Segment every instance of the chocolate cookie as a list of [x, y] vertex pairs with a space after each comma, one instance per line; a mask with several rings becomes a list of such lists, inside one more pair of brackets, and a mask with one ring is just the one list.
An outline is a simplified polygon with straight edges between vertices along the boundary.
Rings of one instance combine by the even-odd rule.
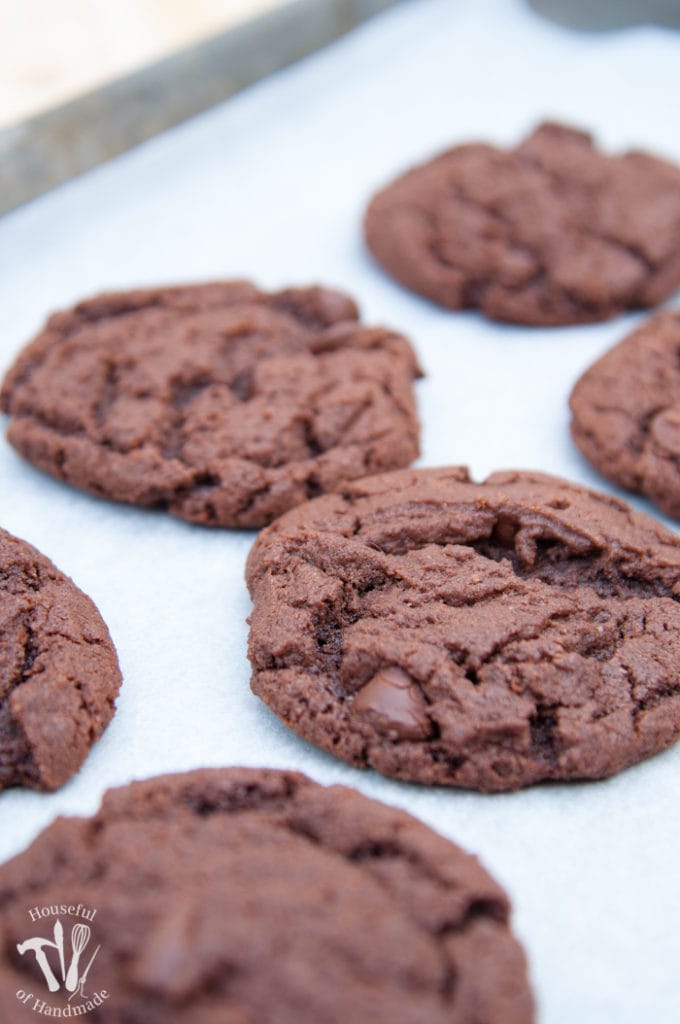
[[[408, 815], [340, 786], [324, 788], [297, 773], [232, 768], [163, 776], [108, 792], [94, 819], [61, 819], [43, 832], [28, 850], [0, 869], [0, 1002], [18, 1022], [17, 992], [47, 994], [34, 954], [17, 955], [17, 945], [36, 934], [51, 934], [55, 916], [33, 925], [29, 910], [67, 905], [95, 910], [80, 963], [84, 967], [97, 944], [100, 948], [88, 976], [86, 994], [106, 990], [97, 1021], [134, 1024], [342, 1024], [371, 1021], [380, 1024], [527, 1024], [534, 1018], [523, 953], [510, 931], [508, 898], [476, 860]], [[60, 982], [59, 958], [49, 949], [51, 969]], [[63, 988], [47, 998], [50, 1003], [66, 1004]], [[58, 914], [68, 935], [71, 918]]]
[[540, 473], [499, 471], [478, 485], [459, 467], [396, 472], [365, 479], [307, 504], [281, 518], [259, 536], [249, 556], [247, 578], [254, 605], [249, 646], [253, 690], [296, 732], [346, 761], [402, 779], [492, 791], [513, 789], [543, 780], [604, 778], [671, 744], [680, 734], [680, 539], [618, 500]]
[[645, 153], [633, 151], [612, 158], [596, 150], [589, 134], [556, 124], [542, 124], [513, 151], [483, 144], [460, 145], [403, 175], [372, 200], [365, 219], [366, 240], [377, 261], [403, 285], [450, 309], [476, 308], [492, 319], [535, 325], [556, 325], [602, 320], [629, 308], [653, 307], [680, 286], [680, 168]]
[[658, 313], [594, 363], [577, 382], [570, 397], [572, 416], [571, 429], [574, 440], [587, 459], [606, 477], [619, 485], [647, 496], [670, 516], [680, 519], [680, 310]]
[[267, 295], [244, 281], [104, 295], [51, 317], [42, 333], [19, 355], [0, 392], [0, 407], [13, 418], [7, 436], [18, 452], [42, 469], [92, 493], [137, 505], [161, 507], [189, 521], [218, 526], [259, 527], [298, 503], [356, 477], [409, 464], [418, 454], [418, 427], [410, 382], [418, 373], [414, 354], [405, 338], [386, 329], [359, 325], [356, 304], [344, 294], [319, 288], [293, 289]]
[[49, 791], [59, 787], [79, 769], [93, 743], [98, 739], [114, 714], [114, 702], [121, 680], [116, 654], [106, 627], [92, 601], [36, 549], [0, 529], [0, 790], [16, 784]]

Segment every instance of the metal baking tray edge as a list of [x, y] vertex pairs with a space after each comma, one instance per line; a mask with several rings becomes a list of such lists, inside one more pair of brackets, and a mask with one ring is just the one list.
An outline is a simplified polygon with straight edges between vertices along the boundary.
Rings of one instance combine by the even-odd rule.
[[0, 214], [5, 213], [90, 168], [225, 99], [253, 83], [297, 61], [350, 31], [364, 20], [403, 0], [292, 0], [285, 5], [167, 57], [158, 62], [22, 122], [0, 130]]

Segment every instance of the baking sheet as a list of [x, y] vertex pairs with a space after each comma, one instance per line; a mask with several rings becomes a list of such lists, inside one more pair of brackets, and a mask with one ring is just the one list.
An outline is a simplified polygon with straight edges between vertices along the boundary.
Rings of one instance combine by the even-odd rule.
[[[454, 141], [477, 137], [511, 143], [542, 116], [560, 117], [593, 129], [608, 147], [645, 146], [680, 161], [677, 109], [680, 36], [660, 29], [638, 28], [602, 37], [573, 34], [544, 22], [519, 0], [479, 0], [474, 4], [417, 0], [396, 7], [341, 42], [201, 116], [0, 220], [0, 366], [3, 370], [49, 311], [104, 288], [245, 275], [270, 288], [316, 280], [342, 286], [358, 295], [368, 322], [387, 322], [411, 334], [427, 374], [417, 391], [424, 427], [422, 465], [468, 462], [477, 476], [502, 467], [534, 467], [606, 488], [568, 441], [566, 397], [584, 366], [631, 328], [632, 315], [603, 325], [545, 330], [492, 325], [473, 314], [451, 315], [401, 290], [373, 267], [362, 246], [358, 222], [370, 192], [399, 170]], [[543, 1024], [672, 1023], [679, 1019], [680, 895], [678, 800], [680, 745], [605, 783], [538, 787], [513, 795], [488, 796], [410, 786], [351, 769], [296, 738], [249, 692], [245, 619], [249, 609], [242, 568], [254, 534], [196, 528], [163, 515], [97, 501], [48, 478], [24, 463], [4, 443], [0, 445], [0, 523], [43, 550], [97, 602], [116, 642], [125, 679], [116, 717], [77, 778], [53, 796], [11, 790], [0, 795], [0, 860], [22, 849], [57, 813], [90, 813], [106, 787], [161, 772], [225, 763], [295, 767], [326, 783], [341, 782], [406, 809], [478, 854], [513, 896], [515, 928], [526, 945]]]

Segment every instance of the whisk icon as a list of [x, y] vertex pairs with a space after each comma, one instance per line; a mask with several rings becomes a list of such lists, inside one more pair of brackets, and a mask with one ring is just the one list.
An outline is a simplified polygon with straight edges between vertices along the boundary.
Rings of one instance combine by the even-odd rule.
[[85, 998], [84, 991], [84, 984], [93, 962], [99, 950], [99, 944], [95, 949], [82, 974], [79, 974], [79, 965], [81, 956], [88, 944], [91, 936], [91, 928], [86, 925], [78, 924], [73, 927], [71, 934], [72, 958], [65, 981], [65, 989], [71, 993], [69, 1001], [79, 992], [82, 998]]

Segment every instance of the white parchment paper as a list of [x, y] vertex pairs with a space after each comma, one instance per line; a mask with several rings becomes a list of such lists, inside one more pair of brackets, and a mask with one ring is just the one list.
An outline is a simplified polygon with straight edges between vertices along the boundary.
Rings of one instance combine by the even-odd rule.
[[[399, 289], [372, 265], [362, 246], [359, 224], [370, 192], [399, 171], [451, 143], [476, 138], [510, 143], [545, 116], [592, 128], [606, 147], [644, 146], [679, 161], [680, 35], [650, 27], [586, 37], [539, 20], [521, 0], [413, 0], [383, 15], [340, 43], [0, 221], [0, 371], [5, 369], [48, 312], [102, 289], [245, 275], [268, 287], [317, 281], [345, 287], [359, 298], [368, 321], [390, 323], [411, 335], [428, 376], [417, 388], [424, 427], [422, 465], [467, 462], [477, 476], [505, 467], [538, 468], [606, 488], [569, 442], [566, 397], [584, 366], [632, 328], [634, 316], [597, 326], [541, 330], [494, 325], [473, 314], [450, 315]], [[194, 528], [166, 516], [98, 501], [41, 475], [0, 442], [0, 523], [53, 558], [98, 604], [118, 648], [124, 679], [115, 719], [76, 779], [52, 796], [12, 790], [0, 795], [0, 860], [18, 852], [57, 814], [90, 813], [106, 787], [158, 773], [207, 765], [244, 764], [299, 768], [322, 782], [342, 782], [410, 811], [480, 856], [510, 892], [545, 1024], [673, 1024], [680, 1019], [680, 892], [678, 804], [680, 745], [605, 783], [534, 788], [514, 795], [487, 796], [404, 785], [347, 767], [293, 736], [249, 691], [245, 619], [250, 609], [242, 569], [254, 534]]]

